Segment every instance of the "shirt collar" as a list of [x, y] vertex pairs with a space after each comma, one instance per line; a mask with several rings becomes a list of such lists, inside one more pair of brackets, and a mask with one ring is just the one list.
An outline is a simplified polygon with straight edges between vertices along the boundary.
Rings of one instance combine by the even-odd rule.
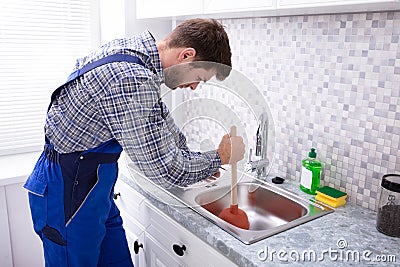
[[140, 39], [150, 58], [152, 66], [160, 77], [164, 76], [160, 57], [156, 44], [155, 37], [154, 39], [153, 35], [147, 30], [140, 34]]

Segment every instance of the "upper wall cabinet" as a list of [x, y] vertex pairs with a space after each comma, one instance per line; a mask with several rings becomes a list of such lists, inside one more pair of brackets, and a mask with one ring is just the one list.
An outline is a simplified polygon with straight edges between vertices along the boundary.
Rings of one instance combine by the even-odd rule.
[[136, 0], [136, 19], [152, 18], [173, 17], [182, 17], [186, 16], [199, 14], [199, 15], [203, 14], [203, 0], [193, 0], [189, 1], [185, 0]]
[[330, 13], [364, 12], [373, 11], [377, 11], [400, 10], [400, 0], [277, 0], [277, 14], [307, 14]]
[[219, 13], [228, 12], [253, 11], [263, 9], [261, 10], [275, 9], [276, 5], [276, 0], [262, 0], [264, 1], [256, 0], [249, 0], [245, 1], [239, 0], [204, 0], [204, 13], [207, 14]]
[[278, 6], [278, 7], [293, 6], [301, 6], [299, 7], [306, 6], [310, 7], [315, 6], [327, 6], [338, 5], [342, 6], [349, 5], [363, 5], [372, 4], [393, 3], [399, 3], [399, 1], [397, 0], [277, 0]]
[[190, 1], [184, 0], [136, 0], [136, 10], [137, 18], [159, 18], [163, 17], [168, 18], [175, 17], [181, 19], [195, 17], [231, 18], [248, 17], [271, 16], [313, 14], [330, 13], [337, 13], [360, 12], [377, 11], [400, 10], [400, 0], [245, 0], [194, 0]]

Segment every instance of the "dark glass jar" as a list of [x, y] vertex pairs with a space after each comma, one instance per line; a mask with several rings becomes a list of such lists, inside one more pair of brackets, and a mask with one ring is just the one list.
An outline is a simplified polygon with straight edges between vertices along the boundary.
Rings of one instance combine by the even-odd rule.
[[387, 235], [396, 237], [400, 237], [400, 174], [387, 174], [382, 177], [381, 188], [381, 192], [380, 199], [378, 204], [377, 225], [377, 230]]

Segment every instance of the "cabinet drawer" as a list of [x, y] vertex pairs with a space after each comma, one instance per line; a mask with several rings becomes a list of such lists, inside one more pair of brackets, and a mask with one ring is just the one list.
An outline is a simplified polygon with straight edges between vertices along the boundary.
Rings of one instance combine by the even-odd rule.
[[145, 198], [140, 194], [123, 181], [118, 180], [115, 186], [114, 193], [116, 197], [115, 202], [118, 207], [122, 213], [126, 213], [127, 214], [143, 225], [145, 225], [146, 221], [145, 219], [146, 217], [144, 213], [143, 205]]
[[[179, 262], [181, 266], [219, 266], [217, 267], [226, 266], [236, 266], [230, 260], [218, 252], [212, 247], [197, 237], [189, 231], [158, 210], [148, 203], [145, 208], [148, 209], [149, 223], [146, 233], [157, 238], [159, 244], [172, 256]], [[177, 254], [182, 251], [182, 256]]]

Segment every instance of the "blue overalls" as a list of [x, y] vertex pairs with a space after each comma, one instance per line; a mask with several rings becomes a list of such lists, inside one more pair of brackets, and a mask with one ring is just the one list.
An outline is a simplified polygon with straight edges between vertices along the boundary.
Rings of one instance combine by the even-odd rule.
[[[46, 266], [58, 267], [67, 266], [80, 266], [84, 267], [97, 266], [113, 266], [124, 267], [133, 265], [119, 211], [113, 200], [113, 191], [118, 173], [117, 161], [122, 151], [120, 144], [114, 138], [90, 150], [61, 154], [56, 152], [47, 138], [44, 149], [37, 162], [32, 173], [28, 178], [24, 186], [28, 191], [30, 205], [34, 229], [41, 239], [43, 243], [45, 262]], [[126, 61], [145, 65], [138, 58], [130, 55], [116, 54], [94, 62], [75, 72], [68, 78], [67, 83], [98, 66], [116, 61]], [[53, 100], [60, 92], [65, 84], [53, 92], [50, 107]]]

